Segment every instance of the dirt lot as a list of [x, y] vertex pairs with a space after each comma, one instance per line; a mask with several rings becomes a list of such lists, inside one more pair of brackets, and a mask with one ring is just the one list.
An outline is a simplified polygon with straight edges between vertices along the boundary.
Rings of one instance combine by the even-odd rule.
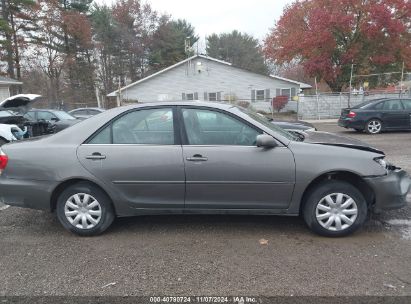
[[[79, 238], [63, 230], [52, 214], [10, 207], [0, 212], [0, 295], [232, 295], [236, 294], [257, 295], [411, 295], [411, 206], [401, 210], [389, 212], [372, 218], [364, 229], [352, 236], [341, 239], [330, 239], [313, 235], [299, 218], [243, 216], [153, 216], [118, 220], [106, 234], [93, 238]], [[385, 151], [389, 160], [411, 172], [411, 132], [392, 133], [373, 136], [346, 131], [332, 124], [317, 124], [319, 129], [359, 138]], [[268, 239], [268, 245], [261, 245], [259, 239]]]

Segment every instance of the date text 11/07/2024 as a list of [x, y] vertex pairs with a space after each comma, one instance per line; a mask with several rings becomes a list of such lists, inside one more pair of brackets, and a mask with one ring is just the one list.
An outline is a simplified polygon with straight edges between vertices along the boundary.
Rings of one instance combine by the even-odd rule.
[[240, 304], [245, 303], [259, 303], [258, 299], [254, 297], [240, 296], [233, 296], [229, 297], [223, 296], [169, 296], [154, 296], [149, 299], [150, 303], [236, 303]]

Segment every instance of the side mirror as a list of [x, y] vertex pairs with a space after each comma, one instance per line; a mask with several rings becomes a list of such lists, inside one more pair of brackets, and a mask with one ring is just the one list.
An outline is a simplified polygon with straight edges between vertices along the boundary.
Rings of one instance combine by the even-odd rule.
[[277, 143], [275, 140], [272, 136], [265, 134], [261, 134], [263, 135], [258, 135], [256, 139], [257, 147], [272, 148], [273, 148], [279, 145]]
[[51, 121], [56, 122], [60, 121], [59, 120], [57, 117], [53, 117], [52, 116]]

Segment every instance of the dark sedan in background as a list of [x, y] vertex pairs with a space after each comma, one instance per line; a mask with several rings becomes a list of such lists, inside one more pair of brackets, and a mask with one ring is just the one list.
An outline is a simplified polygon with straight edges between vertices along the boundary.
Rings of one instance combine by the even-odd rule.
[[338, 125], [345, 128], [353, 129], [359, 132], [365, 131], [369, 134], [377, 134], [384, 131], [395, 130], [411, 130], [411, 99], [392, 98], [388, 99], [376, 99], [368, 101], [354, 107], [343, 109], [339, 120]]
[[80, 121], [75, 117], [66, 112], [61, 110], [45, 109], [32, 109], [26, 113], [25, 117], [32, 120], [39, 121], [45, 121], [51, 123], [54, 134], [77, 123]]

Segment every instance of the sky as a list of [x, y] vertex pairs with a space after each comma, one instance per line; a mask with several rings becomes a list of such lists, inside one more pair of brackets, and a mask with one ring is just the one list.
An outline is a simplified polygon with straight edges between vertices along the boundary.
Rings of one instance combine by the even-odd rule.
[[[189, 21], [195, 28], [197, 33], [202, 41], [209, 35], [213, 33], [230, 32], [235, 29], [252, 35], [261, 40], [265, 38], [270, 28], [272, 28], [281, 15], [285, 6], [292, 3], [294, 0], [256, 0], [252, 1], [238, 0], [205, 0], [201, 1], [191, 0], [146, 0], [151, 4], [153, 8], [161, 13], [167, 13], [172, 15], [176, 19], [180, 18]], [[101, 3], [111, 4], [114, 0], [96, 0], [96, 2]]]

